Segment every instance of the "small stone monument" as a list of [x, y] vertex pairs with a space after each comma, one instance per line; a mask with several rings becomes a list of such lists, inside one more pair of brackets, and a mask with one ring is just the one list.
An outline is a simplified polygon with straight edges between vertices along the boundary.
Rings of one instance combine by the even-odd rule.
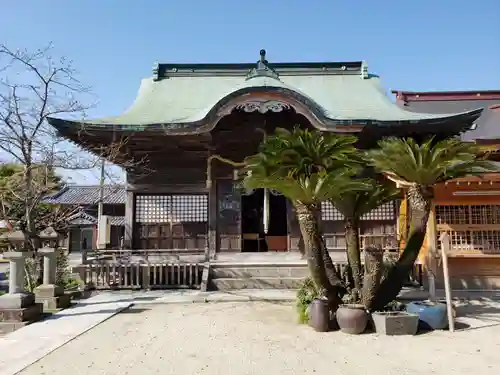
[[43, 310], [43, 306], [35, 302], [35, 295], [24, 290], [25, 274], [25, 259], [33, 255], [33, 252], [23, 251], [19, 251], [25, 249], [26, 245], [29, 240], [23, 231], [14, 231], [2, 235], [1, 238], [8, 240], [14, 251], [8, 251], [3, 254], [4, 259], [10, 260], [9, 287], [9, 293], [4, 295], [0, 296], [0, 333], [8, 333], [14, 331], [24, 326], [40, 319]]
[[69, 294], [65, 294], [63, 287], [56, 285], [57, 259], [57, 242], [59, 238], [59, 234], [50, 226], [40, 233], [38, 237], [44, 246], [37, 252], [44, 257], [43, 284], [35, 288], [35, 292], [36, 302], [43, 304], [44, 312], [52, 312], [69, 307], [71, 303], [71, 297]]

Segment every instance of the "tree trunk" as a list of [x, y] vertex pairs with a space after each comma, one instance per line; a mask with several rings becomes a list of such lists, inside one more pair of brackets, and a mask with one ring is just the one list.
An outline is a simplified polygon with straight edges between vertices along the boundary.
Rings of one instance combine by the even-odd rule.
[[345, 222], [345, 236], [347, 252], [347, 257], [353, 280], [353, 288], [351, 292], [352, 302], [357, 302], [359, 299], [360, 293], [362, 286], [362, 272], [360, 254], [359, 225], [359, 219], [355, 217], [346, 217]]
[[[30, 250], [37, 250], [39, 245], [39, 244], [35, 237], [36, 235], [36, 226], [33, 219], [34, 201], [33, 166], [31, 161], [31, 145], [28, 145], [27, 155], [30, 155], [25, 161], [24, 172], [25, 203], [25, 230], [29, 239]], [[36, 280], [39, 285], [43, 283], [43, 272], [44, 264], [43, 257], [41, 256], [35, 258], [35, 263], [38, 259], [39, 264], [38, 266], [40, 271]], [[32, 277], [36, 275], [32, 275], [27, 277]]]
[[304, 244], [304, 248], [309, 270], [312, 278], [317, 287], [320, 294], [328, 299], [331, 310], [335, 311], [342, 302], [338, 294], [339, 289], [338, 285], [332, 285], [329, 279], [325, 266], [325, 260], [332, 262], [329, 255], [325, 255], [323, 239], [320, 232], [317, 211], [317, 207], [313, 205], [308, 205], [299, 203], [295, 203], [296, 207], [297, 216]]
[[365, 260], [365, 269], [361, 297], [361, 301], [367, 310], [372, 311], [372, 306], [381, 280], [383, 269], [383, 250], [379, 248], [367, 248], [364, 250]]
[[30, 163], [26, 163], [24, 173], [24, 180], [25, 198], [24, 202], [25, 206], [25, 212], [24, 217], [25, 215], [26, 230], [30, 236], [35, 235], [35, 228], [32, 216], [33, 206], [33, 174], [32, 167]]
[[408, 191], [408, 209], [410, 213], [410, 230], [408, 239], [404, 250], [396, 263], [388, 272], [387, 276], [382, 282], [373, 303], [373, 310], [379, 310], [383, 308], [397, 297], [401, 290], [418, 257], [419, 253], [424, 241], [429, 214], [431, 205], [432, 193], [427, 187], [417, 186], [411, 186]]

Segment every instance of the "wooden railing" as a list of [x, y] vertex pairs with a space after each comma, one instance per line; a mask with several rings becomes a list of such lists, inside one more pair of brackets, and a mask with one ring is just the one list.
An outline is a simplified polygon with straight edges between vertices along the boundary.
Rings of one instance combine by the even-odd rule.
[[[86, 263], [77, 267], [83, 283], [93, 289], [175, 289], [179, 288], [196, 289], [201, 289], [203, 271], [205, 264], [201, 262], [192, 262], [176, 260], [171, 261], [158, 259], [150, 260], [152, 257], [151, 253], [158, 253], [155, 251], [142, 250], [142, 253], [147, 254], [144, 258], [132, 259], [123, 251], [104, 251], [94, 252], [98, 255], [90, 257]], [[416, 263], [408, 279], [409, 283], [413, 285], [417, 284], [421, 286], [423, 282], [423, 265]], [[346, 275], [347, 261], [337, 261], [333, 263], [340, 275]]]
[[182, 261], [169, 262], [130, 261], [113, 254], [111, 260], [102, 255], [97, 259], [95, 258], [90, 260], [78, 267], [81, 278], [85, 285], [93, 289], [166, 289], [175, 288], [200, 289], [204, 264], [202, 263], [180, 262]]
[[438, 242], [441, 235], [444, 233], [448, 234], [450, 241], [450, 254], [496, 254], [500, 255], [500, 225], [449, 225], [437, 224], [437, 234]]

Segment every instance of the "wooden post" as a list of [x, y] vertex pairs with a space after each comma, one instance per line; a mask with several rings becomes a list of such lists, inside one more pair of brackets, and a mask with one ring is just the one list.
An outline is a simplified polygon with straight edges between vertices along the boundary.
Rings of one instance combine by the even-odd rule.
[[133, 235], [134, 221], [135, 201], [134, 192], [127, 190], [126, 192], [125, 213], [124, 238], [123, 242], [126, 249], [132, 249], [133, 245]]
[[208, 218], [209, 222], [208, 229], [208, 258], [206, 255], [206, 261], [215, 259], [215, 256], [219, 249], [218, 221], [217, 194], [217, 182], [214, 178], [211, 182], [208, 194]]
[[448, 233], [444, 232], [440, 237], [441, 245], [441, 253], [443, 268], [443, 272], [445, 288], [445, 292], [447, 308], [448, 321], [449, 325], [449, 330], [454, 333], [454, 322], [452, 301], [451, 292], [449, 272], [448, 263], [448, 255], [451, 247], [450, 240]]
[[436, 287], [435, 280], [437, 272], [436, 262], [437, 254], [437, 244], [436, 223], [436, 219], [435, 214], [434, 207], [432, 207], [429, 216], [427, 224], [427, 231], [426, 235], [427, 239], [427, 250], [426, 259], [425, 263], [428, 280], [430, 300], [433, 301], [436, 299]]

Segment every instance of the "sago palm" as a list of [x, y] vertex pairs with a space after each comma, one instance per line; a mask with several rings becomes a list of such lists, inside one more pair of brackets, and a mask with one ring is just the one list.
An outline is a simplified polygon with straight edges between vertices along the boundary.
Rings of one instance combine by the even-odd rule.
[[[348, 262], [352, 275], [353, 286], [352, 299], [357, 300], [361, 297], [360, 294], [362, 286], [362, 270], [360, 252], [360, 241], [359, 237], [360, 225], [360, 218], [366, 214], [389, 201], [393, 200], [399, 195], [399, 190], [391, 184], [380, 182], [375, 175], [370, 178], [366, 178], [361, 180], [365, 185], [363, 189], [347, 190], [330, 199], [330, 203], [344, 216], [346, 246]], [[370, 300], [369, 296], [365, 296], [364, 301]]]
[[318, 287], [331, 303], [332, 307], [339, 304], [342, 284], [337, 276], [330, 257], [325, 248], [319, 226], [319, 211], [320, 203], [350, 189], [361, 188], [363, 184], [350, 178], [359, 172], [351, 158], [356, 152], [354, 145], [356, 138], [347, 136], [343, 137], [295, 128], [293, 131], [278, 129], [275, 135], [266, 138], [260, 146], [258, 153], [246, 159], [244, 186], [248, 188], [264, 188], [277, 190], [289, 199], [295, 207], [311, 274]]
[[433, 196], [433, 186], [438, 183], [471, 175], [476, 175], [497, 169], [494, 164], [479, 157], [479, 150], [476, 145], [453, 138], [438, 140], [431, 138], [419, 144], [413, 139], [387, 138], [378, 143], [379, 148], [368, 151], [366, 155], [368, 163], [382, 173], [399, 187], [407, 189], [407, 193], [410, 221], [409, 237], [405, 248], [399, 259], [382, 283], [373, 306], [374, 310], [380, 308], [396, 298], [402, 287], [405, 279], [417, 258], [424, 239]]

